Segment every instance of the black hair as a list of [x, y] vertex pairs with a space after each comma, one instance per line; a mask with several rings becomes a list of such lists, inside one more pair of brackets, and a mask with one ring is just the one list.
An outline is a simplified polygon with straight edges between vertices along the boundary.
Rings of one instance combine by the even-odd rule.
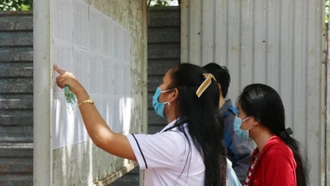
[[228, 70], [225, 66], [221, 66], [213, 62], [208, 64], [203, 67], [205, 69], [215, 77], [217, 81], [221, 86], [221, 90], [222, 96], [225, 98], [227, 96], [228, 90], [230, 83], [231, 80], [230, 75]]
[[172, 79], [171, 88], [178, 88], [177, 114], [179, 119], [175, 125], [178, 126], [179, 130], [184, 133], [190, 145], [189, 139], [182, 125], [184, 123], [188, 123], [187, 127], [192, 141], [194, 145], [204, 159], [205, 169], [205, 179], [204, 186], [225, 186], [227, 174], [226, 151], [223, 140], [224, 138], [223, 123], [218, 105], [219, 101], [219, 89], [215, 80], [214, 79], [198, 99], [196, 92], [205, 79], [202, 73], [207, 73], [206, 70], [198, 66], [191, 64], [181, 64], [171, 70]]
[[297, 165], [296, 170], [296, 182], [298, 186], [306, 186], [308, 181], [307, 173], [305, 165], [305, 160], [303, 160], [300, 150], [300, 146], [299, 142], [290, 136], [287, 132], [285, 126], [285, 112], [283, 104], [281, 99], [278, 93], [274, 89], [269, 86], [262, 84], [251, 84], [246, 87], [238, 98], [238, 102], [241, 108], [248, 116], [252, 116], [259, 122], [264, 126], [268, 128], [273, 134], [281, 138], [282, 140], [292, 151]]

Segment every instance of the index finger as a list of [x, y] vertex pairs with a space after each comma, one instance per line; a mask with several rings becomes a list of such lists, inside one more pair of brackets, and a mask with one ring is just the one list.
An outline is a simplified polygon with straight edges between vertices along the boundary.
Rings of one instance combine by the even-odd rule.
[[61, 75], [62, 75], [67, 71], [65, 71], [61, 69], [55, 64], [53, 66], [54, 70], [60, 74]]

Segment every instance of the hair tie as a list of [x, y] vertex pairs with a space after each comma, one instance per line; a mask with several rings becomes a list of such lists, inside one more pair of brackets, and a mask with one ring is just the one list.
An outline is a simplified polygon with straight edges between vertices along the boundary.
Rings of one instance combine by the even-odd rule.
[[279, 137], [283, 138], [281, 139], [285, 139], [288, 138], [291, 134], [292, 136], [293, 132], [291, 128], [290, 127], [288, 128], [287, 129], [282, 131], [279, 133]]
[[201, 85], [199, 87], [196, 92], [197, 97], [199, 98], [203, 93], [209, 86], [211, 83], [213, 78], [216, 82], [216, 80], [212, 74], [208, 73], [204, 73], [203, 75], [205, 79]]

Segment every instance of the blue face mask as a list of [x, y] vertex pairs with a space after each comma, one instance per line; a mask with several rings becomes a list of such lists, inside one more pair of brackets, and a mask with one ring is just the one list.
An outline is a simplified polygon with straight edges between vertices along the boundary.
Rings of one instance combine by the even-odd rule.
[[237, 135], [243, 140], [248, 140], [249, 138], [249, 131], [252, 127], [246, 130], [241, 129], [241, 127], [242, 123], [250, 118], [251, 117], [248, 117], [243, 120], [239, 119], [241, 118], [235, 117], [234, 126], [233, 125], [234, 131], [236, 134]]
[[168, 90], [163, 91], [158, 87], [156, 90], [152, 101], [153, 107], [156, 113], [163, 118], [167, 118], [166, 117], [164, 114], [164, 110], [165, 104], [170, 104], [170, 102], [168, 102], [160, 103], [158, 100], [161, 93], [167, 92], [172, 90], [174, 89]]

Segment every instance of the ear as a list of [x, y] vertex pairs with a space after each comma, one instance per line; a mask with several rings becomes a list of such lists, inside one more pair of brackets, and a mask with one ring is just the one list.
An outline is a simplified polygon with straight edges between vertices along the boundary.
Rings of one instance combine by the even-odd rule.
[[172, 92], [171, 96], [170, 100], [171, 99], [170, 101], [172, 102], [177, 99], [178, 99], [179, 92], [177, 88], [175, 88]]
[[218, 87], [221, 91], [221, 86], [218, 82], [217, 85], [218, 83]]

